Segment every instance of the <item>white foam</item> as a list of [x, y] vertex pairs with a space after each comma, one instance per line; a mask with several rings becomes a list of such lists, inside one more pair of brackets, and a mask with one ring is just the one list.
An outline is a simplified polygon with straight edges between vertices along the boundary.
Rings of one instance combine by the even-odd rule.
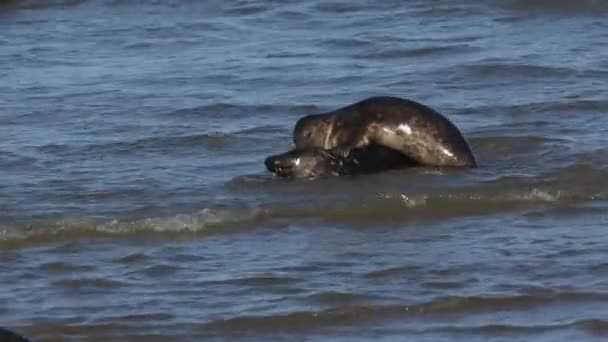
[[84, 234], [92, 233], [117, 234], [125, 234], [143, 232], [203, 232], [209, 229], [219, 228], [254, 220], [265, 213], [263, 209], [258, 208], [238, 210], [206, 208], [197, 212], [188, 214], [179, 214], [162, 217], [153, 217], [132, 221], [113, 220], [108, 222], [101, 223], [89, 220], [71, 219], [60, 220], [55, 222], [50, 222], [40, 226], [25, 227], [21, 226], [0, 226], [0, 241], [15, 240], [25, 240], [29, 238], [44, 237], [51, 239], [63, 234]]

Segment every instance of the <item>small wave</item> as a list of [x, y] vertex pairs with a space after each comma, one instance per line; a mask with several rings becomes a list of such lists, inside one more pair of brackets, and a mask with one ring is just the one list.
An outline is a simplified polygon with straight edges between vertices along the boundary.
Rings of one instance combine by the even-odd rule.
[[82, 278], [78, 279], [70, 279], [57, 281], [52, 285], [69, 291], [76, 290], [78, 291], [83, 290], [93, 290], [97, 289], [101, 290], [106, 289], [113, 289], [121, 287], [127, 284], [122, 282], [114, 280], [102, 278]]
[[331, 306], [339, 306], [352, 305], [358, 303], [364, 303], [369, 301], [375, 299], [374, 296], [342, 292], [330, 291], [324, 291], [326, 292], [315, 293], [307, 298], [314, 303], [322, 305]]
[[228, 279], [207, 281], [202, 284], [207, 285], [217, 284], [228, 285], [234, 285], [254, 287], [264, 287], [276, 285], [286, 285], [300, 282], [299, 279], [287, 277], [267, 275], [267, 276], [262, 275], [260, 276], [248, 276]]
[[261, 5], [250, 4], [246, 5], [242, 4], [242, 5], [231, 6], [227, 8], [224, 12], [226, 14], [236, 16], [246, 16], [258, 14], [262, 13], [269, 10], [269, 6]]
[[166, 217], [147, 218], [133, 221], [122, 221], [116, 220], [106, 223], [83, 220], [63, 220], [55, 222], [24, 225], [0, 225], [0, 243], [9, 247], [17, 247], [24, 243], [31, 243], [51, 241], [69, 238], [78, 238], [93, 235], [107, 236], [144, 233], [177, 233], [188, 234], [205, 232], [210, 233], [217, 229], [226, 229], [246, 223], [255, 221], [265, 214], [264, 210], [260, 209], [242, 210], [205, 209], [193, 214], [182, 214]]
[[422, 270], [422, 266], [412, 265], [408, 265], [406, 266], [392, 267], [380, 270], [377, 270], [366, 273], [365, 276], [367, 278], [372, 278], [370, 279], [389, 277], [396, 274], [404, 274], [418, 272]]
[[80, 272], [94, 271], [96, 268], [95, 266], [87, 265], [79, 265], [67, 262], [50, 262], [41, 264], [39, 267], [41, 271], [53, 274], [73, 273]]
[[137, 272], [146, 276], [153, 278], [165, 277], [173, 275], [179, 271], [179, 267], [171, 265], [165, 264], [160, 264], [156, 265], [150, 266], [144, 269]]
[[608, 321], [599, 319], [585, 319], [572, 322], [566, 322], [554, 324], [515, 325], [509, 324], [492, 324], [476, 326], [444, 326], [428, 329], [428, 331], [448, 333], [453, 334], [455, 333], [487, 335], [495, 336], [499, 334], [501, 335], [508, 334], [521, 334], [542, 333], [562, 330], [574, 328], [596, 336], [604, 336], [608, 334]]
[[[206, 329], [228, 332], [269, 332], [303, 330], [311, 330], [326, 327], [346, 325], [377, 321], [407, 316], [469, 314], [484, 312], [509, 311], [527, 310], [549, 305], [564, 305], [571, 302], [585, 302], [604, 301], [608, 300], [608, 294], [594, 293], [564, 292], [566, 293], [549, 293], [533, 295], [522, 295], [506, 297], [448, 297], [425, 303], [410, 305], [357, 305], [336, 307], [320, 311], [306, 311], [264, 316], [240, 316], [232, 318], [216, 320], [205, 324]], [[606, 329], [603, 321], [594, 328], [600, 332]], [[501, 329], [497, 325], [480, 329]]]
[[114, 260], [114, 262], [121, 263], [129, 264], [134, 263], [141, 263], [149, 259], [149, 258], [150, 257], [145, 254], [139, 253], [134, 253], [118, 258]]

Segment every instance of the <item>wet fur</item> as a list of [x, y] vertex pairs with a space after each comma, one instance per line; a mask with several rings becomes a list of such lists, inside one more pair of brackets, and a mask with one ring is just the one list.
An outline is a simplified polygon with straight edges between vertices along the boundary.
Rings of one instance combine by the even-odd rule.
[[375, 144], [391, 148], [424, 165], [433, 166], [476, 167], [476, 162], [472, 152], [466, 141], [456, 126], [441, 114], [426, 106], [414, 101], [393, 97], [384, 97], [369, 98], [351, 105], [330, 112], [305, 116], [298, 121], [294, 129], [294, 142], [298, 151], [305, 151], [319, 148], [332, 151], [333, 154], [346, 156], [355, 149]]
[[327, 150], [317, 149], [302, 151], [295, 149], [282, 154], [271, 156], [266, 159], [265, 164], [268, 170], [282, 177], [291, 178], [314, 178], [328, 176], [353, 175], [358, 175], [374, 173], [395, 169], [416, 166], [420, 164], [399, 152], [383, 146], [375, 145], [370, 145], [365, 147], [353, 149], [347, 156], [333, 153]]
[[29, 342], [29, 340], [13, 332], [6, 329], [0, 327], [0, 341], [5, 342]]

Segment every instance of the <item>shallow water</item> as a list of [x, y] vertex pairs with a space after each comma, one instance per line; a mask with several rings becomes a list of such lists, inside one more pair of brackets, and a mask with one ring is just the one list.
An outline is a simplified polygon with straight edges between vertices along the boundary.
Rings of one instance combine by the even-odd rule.
[[[608, 5], [601, 1], [355, 1], [168, 1], [6, 1], [0, 3], [0, 200], [0, 324], [38, 341], [268, 340], [355, 341], [513, 341], [604, 340], [608, 334], [608, 214], [608, 97], [608, 20]], [[446, 115], [462, 130], [481, 166], [474, 170], [400, 170], [368, 176], [292, 181], [275, 178], [264, 170], [264, 157], [290, 149], [292, 125], [302, 115], [334, 109], [372, 95], [394, 95], [422, 101]]]

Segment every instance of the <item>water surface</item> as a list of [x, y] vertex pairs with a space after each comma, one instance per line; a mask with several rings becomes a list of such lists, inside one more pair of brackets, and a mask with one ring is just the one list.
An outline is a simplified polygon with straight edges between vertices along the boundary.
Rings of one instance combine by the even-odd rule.
[[[608, 214], [608, 101], [607, 97], [608, 5], [601, 1], [362, 1], [89, 1], [4, 1], [0, 6], [0, 257], [0, 324], [38, 341], [266, 340], [271, 341], [513, 341], [604, 340], [608, 334]], [[300, 116], [335, 109], [373, 95], [394, 95], [421, 101], [448, 116], [465, 134], [481, 166], [474, 170], [399, 170], [369, 176], [292, 181], [275, 178], [264, 170], [264, 157], [290, 149], [292, 125]]]

